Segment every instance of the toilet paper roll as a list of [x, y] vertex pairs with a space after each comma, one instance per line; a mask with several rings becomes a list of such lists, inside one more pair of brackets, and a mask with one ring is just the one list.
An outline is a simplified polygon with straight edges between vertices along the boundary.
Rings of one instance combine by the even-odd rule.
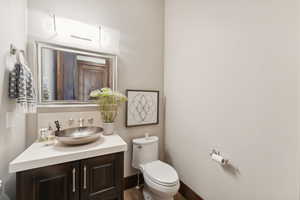
[[217, 162], [222, 165], [224, 165], [228, 162], [220, 155], [216, 154], [212, 154], [211, 158], [212, 156], [212, 160], [216, 161]]

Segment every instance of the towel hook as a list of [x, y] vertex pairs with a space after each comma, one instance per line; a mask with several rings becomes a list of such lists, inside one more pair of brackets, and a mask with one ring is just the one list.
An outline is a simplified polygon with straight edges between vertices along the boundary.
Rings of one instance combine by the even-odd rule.
[[10, 54], [12, 55], [16, 55], [17, 51], [17, 49], [12, 43], [10, 46]]
[[24, 50], [20, 50], [16, 48], [13, 44], [10, 44], [10, 55], [17, 55], [18, 52], [20, 52], [24, 54], [25, 54], [25, 51]]
[[[23, 63], [27, 64], [26, 60], [24, 60], [25, 56], [25, 51], [23, 50], [17, 49], [12, 43], [10, 46], [10, 55], [12, 56], [16, 56], [17, 62], [19, 63], [21, 63], [25, 62]], [[20, 57], [22, 56], [19, 54], [23, 54], [22, 57], [23, 59], [22, 60], [24, 61], [22, 62]]]

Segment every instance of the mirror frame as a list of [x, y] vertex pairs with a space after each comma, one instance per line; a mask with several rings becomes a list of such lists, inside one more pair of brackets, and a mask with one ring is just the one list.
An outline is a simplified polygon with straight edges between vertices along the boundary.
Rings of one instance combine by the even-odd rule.
[[38, 106], [60, 105], [90, 105], [94, 106], [97, 105], [94, 100], [87, 101], [73, 100], [64, 100], [44, 101], [42, 98], [42, 64], [42, 50], [43, 48], [47, 48], [55, 50], [64, 51], [73, 53], [77, 53], [81, 55], [104, 58], [113, 60], [112, 61], [112, 88], [113, 90], [117, 90], [117, 55], [93, 51], [60, 45], [56, 44], [41, 42], [36, 41], [35, 44], [37, 52], [36, 51], [37, 63], [36, 71], [37, 77], [37, 92]]

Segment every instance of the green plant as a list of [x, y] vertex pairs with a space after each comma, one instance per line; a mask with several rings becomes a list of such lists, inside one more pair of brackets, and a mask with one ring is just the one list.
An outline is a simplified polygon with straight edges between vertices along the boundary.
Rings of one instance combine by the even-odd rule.
[[100, 111], [102, 118], [103, 122], [108, 123], [113, 123], [115, 120], [117, 116], [118, 112], [118, 110], [121, 104], [127, 101], [127, 97], [124, 95], [116, 91], [113, 91], [109, 88], [101, 88], [103, 89], [98, 89], [91, 92], [90, 95], [92, 98], [96, 99], [100, 107]]

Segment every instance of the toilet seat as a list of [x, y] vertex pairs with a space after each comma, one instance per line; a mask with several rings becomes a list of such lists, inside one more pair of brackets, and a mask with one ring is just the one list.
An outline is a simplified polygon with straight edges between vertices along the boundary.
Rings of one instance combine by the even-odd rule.
[[161, 161], [157, 160], [143, 165], [143, 173], [145, 177], [145, 178], [149, 179], [152, 183], [162, 186], [167, 187], [173, 187], [178, 185], [179, 183], [179, 178], [177, 173], [173, 167]]

